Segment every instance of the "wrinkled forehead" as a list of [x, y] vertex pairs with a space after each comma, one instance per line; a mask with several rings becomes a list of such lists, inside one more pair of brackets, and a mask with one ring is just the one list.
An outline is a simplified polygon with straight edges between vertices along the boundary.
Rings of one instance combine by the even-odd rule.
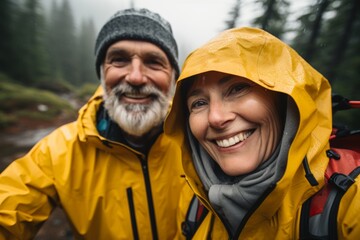
[[209, 71], [207, 72], [201, 73], [182, 80], [180, 88], [181, 88], [183, 98], [187, 98], [188, 95], [192, 88], [198, 87], [200, 88], [205, 87], [211, 84], [216, 84], [220, 85], [227, 82], [232, 80], [235, 79], [242, 82], [259, 86], [259, 85], [248, 79], [244, 77], [216, 71]]
[[131, 40], [123, 39], [125, 40], [120, 40], [113, 43], [106, 49], [106, 53], [109, 53], [109, 51], [119, 51], [119, 53], [123, 52], [126, 53], [147, 52], [152, 53], [156, 55], [160, 55], [164, 57], [169, 63], [170, 61], [166, 53], [160, 47], [153, 43], [147, 41], [141, 40]]

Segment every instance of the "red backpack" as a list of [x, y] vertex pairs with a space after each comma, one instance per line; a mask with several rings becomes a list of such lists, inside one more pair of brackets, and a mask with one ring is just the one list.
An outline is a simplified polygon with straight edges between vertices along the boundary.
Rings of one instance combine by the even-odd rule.
[[[360, 174], [360, 130], [352, 131], [345, 127], [334, 126], [333, 132], [330, 138], [330, 148], [326, 153], [329, 158], [329, 163], [325, 173], [325, 178], [326, 182], [324, 187], [318, 192], [304, 203], [302, 209], [300, 223], [300, 239], [337, 239], [337, 216], [340, 200], [350, 186], [355, 182], [355, 178]], [[338, 95], [334, 95], [332, 99], [333, 101], [333, 114], [340, 110], [344, 110], [354, 108], [360, 108], [360, 101], [351, 101]]]

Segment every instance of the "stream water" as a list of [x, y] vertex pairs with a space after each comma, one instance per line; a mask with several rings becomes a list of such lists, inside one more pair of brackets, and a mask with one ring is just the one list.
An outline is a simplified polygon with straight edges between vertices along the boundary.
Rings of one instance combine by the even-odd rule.
[[55, 128], [50, 126], [49, 128], [45, 128], [30, 130], [15, 134], [0, 133], [0, 171], [1, 171], [14, 160], [19, 157], [25, 154], [35, 143], [48, 134]]

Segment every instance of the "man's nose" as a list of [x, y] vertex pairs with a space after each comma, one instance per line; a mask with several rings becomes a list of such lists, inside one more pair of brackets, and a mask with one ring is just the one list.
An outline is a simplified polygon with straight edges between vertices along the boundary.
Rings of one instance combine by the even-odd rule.
[[132, 61], [129, 70], [125, 79], [130, 84], [135, 86], [139, 86], [143, 85], [147, 83], [147, 78], [145, 74], [145, 70], [143, 64], [140, 60], [136, 59], [135, 59], [133, 60]]

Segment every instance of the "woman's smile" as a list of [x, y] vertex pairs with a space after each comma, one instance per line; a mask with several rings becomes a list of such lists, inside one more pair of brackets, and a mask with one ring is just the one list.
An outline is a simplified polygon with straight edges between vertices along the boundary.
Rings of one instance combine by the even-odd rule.
[[241, 142], [245, 141], [253, 132], [255, 130], [250, 130], [248, 131], [242, 132], [231, 137], [226, 139], [216, 140], [215, 141], [218, 146], [222, 148], [227, 148], [233, 146], [238, 143]]

